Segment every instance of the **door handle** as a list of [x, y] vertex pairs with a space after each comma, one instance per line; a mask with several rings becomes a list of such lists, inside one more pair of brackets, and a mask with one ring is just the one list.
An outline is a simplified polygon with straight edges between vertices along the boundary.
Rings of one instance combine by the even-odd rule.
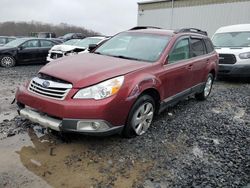
[[210, 61], [210, 59], [206, 59], [206, 63], [209, 63]]

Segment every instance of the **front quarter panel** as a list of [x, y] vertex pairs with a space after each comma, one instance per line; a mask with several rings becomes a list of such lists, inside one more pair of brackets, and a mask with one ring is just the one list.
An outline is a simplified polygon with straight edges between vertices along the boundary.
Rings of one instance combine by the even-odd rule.
[[0, 56], [7, 55], [9, 55], [15, 58], [16, 60], [17, 49], [8, 49], [10, 50], [6, 50], [0, 51]]
[[161, 81], [156, 77], [152, 74], [146, 73], [140, 74], [139, 76], [135, 76], [139, 74], [136, 73], [133, 73], [127, 82], [128, 88], [128, 96], [126, 100], [136, 100], [140, 94], [144, 91], [148, 89], [154, 89], [158, 91], [159, 91], [161, 83]]

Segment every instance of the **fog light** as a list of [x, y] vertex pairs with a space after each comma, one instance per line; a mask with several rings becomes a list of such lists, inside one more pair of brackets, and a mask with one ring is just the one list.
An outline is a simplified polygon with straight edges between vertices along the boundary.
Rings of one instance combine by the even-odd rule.
[[78, 121], [77, 124], [77, 130], [82, 131], [90, 131], [105, 130], [109, 129], [109, 126], [103, 121], [91, 121], [93, 122], [87, 121]]

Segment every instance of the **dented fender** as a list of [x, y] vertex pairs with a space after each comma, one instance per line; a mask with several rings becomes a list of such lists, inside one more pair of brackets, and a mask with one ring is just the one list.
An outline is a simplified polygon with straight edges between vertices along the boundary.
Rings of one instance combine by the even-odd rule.
[[132, 88], [129, 92], [129, 94], [127, 100], [135, 99], [136, 98], [142, 93], [146, 90], [149, 89], [154, 89], [158, 91], [160, 91], [160, 89], [161, 81], [155, 77], [156, 76], [146, 74], [146, 75], [141, 76], [135, 80], [132, 81], [132, 85], [134, 86], [130, 88]]

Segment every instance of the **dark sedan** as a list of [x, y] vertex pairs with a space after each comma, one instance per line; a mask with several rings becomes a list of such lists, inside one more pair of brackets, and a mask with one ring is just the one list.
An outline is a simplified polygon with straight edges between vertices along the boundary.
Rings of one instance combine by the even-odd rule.
[[44, 63], [46, 62], [46, 58], [48, 54], [49, 49], [60, 42], [49, 39], [31, 38], [21, 38], [10, 42], [4, 46], [0, 47], [0, 65], [4, 67], [12, 67], [18, 64], [40, 63]]

